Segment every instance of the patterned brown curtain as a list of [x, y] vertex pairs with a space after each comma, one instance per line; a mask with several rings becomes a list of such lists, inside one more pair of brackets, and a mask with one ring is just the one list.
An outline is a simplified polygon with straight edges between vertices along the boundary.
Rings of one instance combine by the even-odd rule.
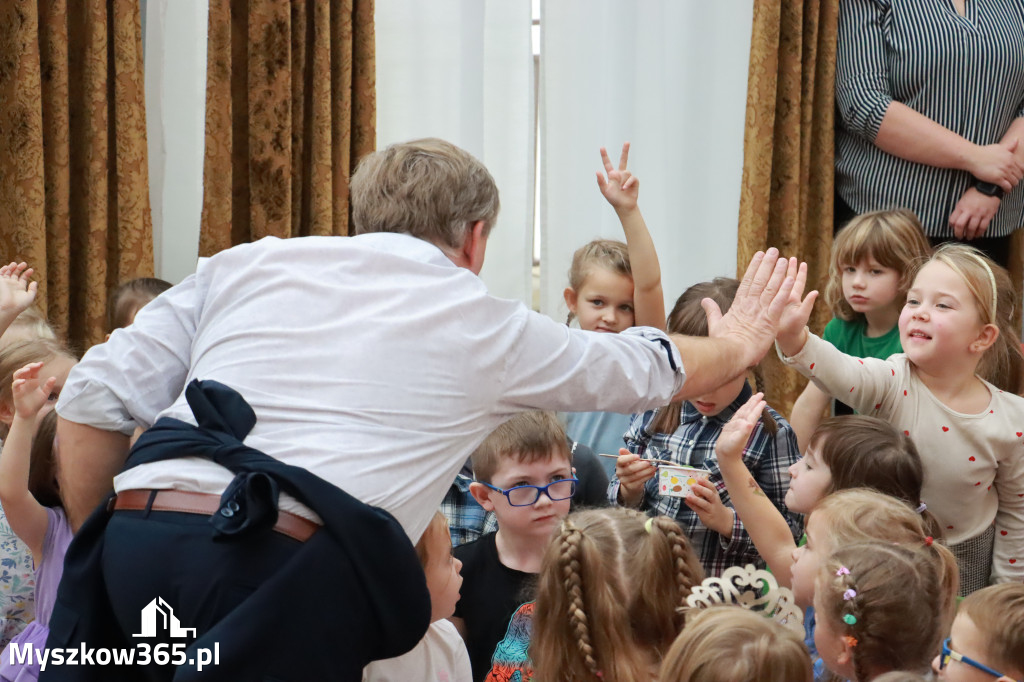
[[[797, 256], [809, 263], [809, 288], [824, 289], [832, 240], [834, 156], [834, 77], [838, 7], [838, 0], [758, 0], [754, 5], [744, 148], [744, 164], [739, 223], [738, 266], [741, 273], [755, 252], [775, 245], [785, 256]], [[806, 381], [795, 372], [783, 367], [772, 353], [761, 366], [768, 402], [787, 415]], [[810, 328], [821, 331], [830, 317], [823, 304], [816, 304]]]
[[234, 245], [268, 236], [343, 235], [348, 233], [348, 181], [357, 160], [375, 147], [374, 0], [210, 0], [207, 88], [206, 148], [200, 254], [207, 256]]
[[39, 285], [38, 306], [68, 343], [80, 349], [102, 340], [106, 330], [106, 305], [109, 292], [123, 280], [153, 275], [153, 253], [149, 203], [141, 32], [138, 0], [6, 0], [0, 4], [0, 261], [24, 260], [36, 269]]

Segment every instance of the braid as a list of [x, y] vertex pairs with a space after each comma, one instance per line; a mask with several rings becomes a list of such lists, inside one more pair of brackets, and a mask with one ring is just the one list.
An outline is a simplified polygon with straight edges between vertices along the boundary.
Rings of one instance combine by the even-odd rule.
[[[852, 544], [835, 551], [824, 565], [816, 588], [821, 592], [822, 616], [834, 624], [833, 631], [847, 643], [855, 678], [860, 681], [868, 680], [871, 667], [907, 670], [926, 667], [950, 621], [956, 589], [956, 571], [955, 560], [949, 550], [937, 543], [915, 541], [905, 544], [878, 541]], [[919, 616], [908, 622], [907, 613]]]
[[579, 544], [583, 539], [583, 532], [566, 521], [561, 534], [561, 550], [559, 558], [565, 591], [569, 598], [569, 620], [577, 639], [578, 648], [586, 666], [595, 676], [599, 676], [599, 670], [591, 642], [589, 625], [585, 609], [580, 571], [580, 551]]
[[864, 617], [857, 591], [855, 579], [843, 565], [837, 572], [838, 581], [843, 589], [843, 601], [841, 613], [843, 624], [849, 634], [854, 640], [850, 648], [857, 681], [865, 681], [869, 679], [864, 661], [858, 654], [858, 644], [865, 636]]
[[700, 583], [702, 578], [694, 569], [690, 561], [693, 555], [681, 528], [677, 522], [666, 516], [655, 517], [653, 522], [668, 539], [674, 563], [674, 571], [680, 607], [684, 606], [694, 584]]

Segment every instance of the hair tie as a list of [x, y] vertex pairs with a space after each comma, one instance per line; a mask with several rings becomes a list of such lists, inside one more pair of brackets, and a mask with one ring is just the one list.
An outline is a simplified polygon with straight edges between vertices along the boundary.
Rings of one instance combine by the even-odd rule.
[[842, 636], [842, 640], [851, 648], [856, 647], [859, 641], [854, 637], [849, 635]]
[[835, 576], [840, 577], [844, 575], [850, 575], [850, 573], [849, 569], [844, 566], [840, 566], [838, 570], [836, 571]]
[[847, 589], [843, 594], [844, 601], [849, 601], [856, 597], [857, 593], [854, 589]]
[[933, 537], [931, 536], [926, 536], [924, 541], [926, 546], [931, 547], [933, 544]]
[[651, 534], [653, 525], [654, 517], [649, 517], [643, 526], [648, 534]]
[[916, 513], [919, 514], [923, 514], [927, 509], [927, 504], [922, 501], [918, 506], [916, 509]]
[[842, 618], [846, 624], [851, 626], [857, 624], [857, 618], [852, 614], [845, 614]]

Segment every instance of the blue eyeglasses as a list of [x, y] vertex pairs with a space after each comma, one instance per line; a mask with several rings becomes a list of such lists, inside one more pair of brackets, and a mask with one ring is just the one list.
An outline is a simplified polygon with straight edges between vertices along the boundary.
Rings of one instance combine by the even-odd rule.
[[570, 498], [574, 495], [578, 478], [566, 478], [553, 481], [544, 486], [522, 485], [506, 489], [502, 489], [485, 482], [480, 481], [481, 484], [506, 496], [511, 506], [521, 507], [534, 505], [539, 499], [542, 493], [547, 495], [553, 501], [560, 501]]
[[951, 649], [950, 644], [951, 638], [946, 638], [942, 645], [942, 652], [940, 660], [940, 669], [944, 669], [948, 664], [951, 659], [966, 664], [982, 671], [996, 678], [1004, 677], [1003, 674], [979, 662], [965, 656]]

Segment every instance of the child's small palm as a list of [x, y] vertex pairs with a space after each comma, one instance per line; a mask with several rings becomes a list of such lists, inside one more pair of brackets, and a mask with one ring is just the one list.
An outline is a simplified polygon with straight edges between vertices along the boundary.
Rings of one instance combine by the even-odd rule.
[[740, 457], [744, 448], [766, 405], [761, 392], [752, 396], [733, 416], [724, 426], [716, 444], [716, 452], [719, 458]]
[[37, 283], [29, 280], [35, 271], [24, 263], [12, 263], [0, 267], [0, 311], [15, 311], [19, 313], [29, 307], [35, 299], [37, 288]]
[[44, 363], [38, 362], [27, 365], [16, 371], [13, 376], [12, 389], [15, 412], [18, 417], [27, 418], [34, 418], [45, 405], [49, 402], [51, 394], [56, 383], [56, 377], [51, 377], [41, 382], [38, 374]]

